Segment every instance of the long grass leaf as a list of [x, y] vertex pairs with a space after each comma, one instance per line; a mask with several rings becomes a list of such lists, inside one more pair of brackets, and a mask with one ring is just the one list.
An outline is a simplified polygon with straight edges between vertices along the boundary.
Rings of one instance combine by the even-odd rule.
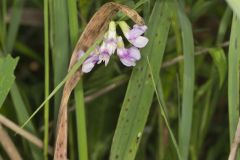
[[12, 50], [17, 36], [17, 34], [19, 27], [22, 13], [22, 9], [25, 2], [25, 0], [14, 0], [13, 7], [12, 16], [10, 21], [10, 25], [8, 31], [6, 42], [6, 51], [7, 53], [11, 53]]
[[240, 1], [238, 0], [226, 0], [230, 6], [231, 7], [238, 18], [239, 20], [240, 18]]
[[[54, 87], [55, 87], [59, 84], [66, 74], [67, 73], [69, 58], [70, 49], [69, 46], [68, 18], [67, 9], [67, 1], [63, 0], [53, 0], [53, 8], [52, 32], [54, 32], [50, 35], [54, 36], [52, 38], [53, 42], [52, 47], [53, 68], [54, 72]], [[55, 118], [57, 118], [58, 111], [60, 103], [61, 94], [62, 90], [55, 95], [54, 102], [54, 107], [55, 105], [54, 112]]]
[[133, 160], [136, 154], [141, 137], [148, 115], [154, 93], [154, 89], [151, 82], [151, 76], [148, 69], [147, 56], [149, 56], [150, 63], [153, 69], [154, 76], [159, 74], [162, 58], [164, 51], [168, 35], [170, 24], [169, 17], [169, 12], [168, 7], [166, 2], [161, 2], [157, 0], [154, 7], [151, 17], [148, 24], [149, 29], [146, 34], [149, 39], [149, 44], [145, 48], [141, 50], [142, 54], [142, 59], [133, 70], [131, 77], [129, 81], [127, 92], [124, 100], [118, 121], [117, 127], [114, 136], [111, 149], [110, 158], [111, 160], [116, 159], [129, 160]]
[[13, 84], [15, 79], [14, 72], [16, 66], [18, 62], [19, 57], [14, 59], [9, 55], [6, 57], [0, 57], [0, 109], [10, 89]]
[[84, 99], [83, 90], [82, 81], [79, 81], [77, 85], [74, 92], [75, 97], [76, 109], [76, 113], [77, 131], [77, 135], [78, 151], [78, 155], [79, 159], [89, 160], [88, 159], [88, 152], [87, 137], [85, 112]]
[[179, 146], [181, 154], [183, 159], [186, 160], [188, 159], [189, 148], [190, 142], [191, 133], [192, 117], [193, 104], [194, 84], [194, 49], [193, 36], [191, 24], [180, 6], [178, 6], [178, 14], [179, 22], [181, 27], [182, 35], [183, 49], [184, 57], [184, 61], [183, 82], [183, 91], [182, 104], [182, 108], [179, 127]]
[[234, 137], [238, 121], [239, 115], [239, 63], [240, 43], [240, 29], [239, 31], [240, 25], [240, 20], [236, 17], [238, 16], [234, 15], [233, 18], [231, 33], [230, 39], [230, 43], [228, 57], [228, 101], [229, 121], [230, 137], [230, 141], [231, 143]]
[[213, 49], [209, 49], [210, 55], [212, 56], [214, 64], [216, 65], [217, 70], [219, 74], [220, 81], [219, 82], [219, 87], [222, 87], [223, 84], [226, 76], [227, 70], [227, 62], [225, 54], [223, 49], [219, 48], [211, 48]]

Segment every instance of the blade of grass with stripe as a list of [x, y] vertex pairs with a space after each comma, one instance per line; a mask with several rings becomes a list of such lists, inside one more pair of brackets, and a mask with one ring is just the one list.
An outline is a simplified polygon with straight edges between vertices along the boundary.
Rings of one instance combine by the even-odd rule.
[[233, 17], [232, 27], [231, 32], [229, 49], [228, 58], [228, 84], [228, 101], [229, 119], [230, 139], [230, 145], [233, 140], [235, 133], [238, 121], [239, 115], [239, 63], [240, 43], [240, 29], [239, 31], [240, 25], [240, 21], [235, 14]]
[[230, 6], [233, 10], [236, 15], [237, 15], [238, 19], [240, 19], [240, 1], [238, 0], [226, 0]]
[[179, 123], [179, 146], [181, 154], [183, 159], [186, 160], [188, 159], [189, 149], [190, 139], [191, 135], [192, 115], [193, 105], [194, 83], [194, 46], [192, 30], [191, 24], [189, 20], [186, 16], [183, 10], [179, 4], [176, 9], [178, 13], [178, 17], [181, 29], [183, 46], [184, 59], [183, 80], [183, 89], [182, 102], [181, 115]]
[[[52, 9], [51, 6], [53, 16], [51, 16], [52, 20], [52, 34], [51, 34], [53, 42], [52, 47], [53, 68], [54, 72], [54, 87], [55, 87], [59, 84], [66, 74], [67, 73], [69, 58], [70, 49], [69, 48], [69, 34], [68, 30], [69, 28], [68, 26], [67, 1], [63, 0], [52, 0]], [[56, 120], [60, 103], [60, 99], [62, 94], [62, 90], [59, 90], [61, 91], [57, 93], [54, 98], [54, 114], [55, 120]]]
[[123, 103], [116, 130], [114, 136], [111, 149], [110, 158], [112, 160], [116, 159], [127, 160], [133, 160], [136, 154], [141, 137], [148, 115], [154, 93], [154, 89], [151, 82], [151, 76], [149, 72], [147, 61], [147, 56], [149, 56], [150, 63], [153, 69], [153, 74], [158, 76], [160, 69], [161, 63], [166, 43], [168, 37], [168, 33], [170, 25], [170, 17], [168, 5], [165, 1], [161, 2], [157, 0], [154, 7], [153, 11], [148, 24], [147, 24], [149, 28], [145, 36], [149, 38], [149, 44], [145, 48], [141, 50], [142, 54], [142, 59], [133, 70], [131, 77], [129, 81], [127, 92]]

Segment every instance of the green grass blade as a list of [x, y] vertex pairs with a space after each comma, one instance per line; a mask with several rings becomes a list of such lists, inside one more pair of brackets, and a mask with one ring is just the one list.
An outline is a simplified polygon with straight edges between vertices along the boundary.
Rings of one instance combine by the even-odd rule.
[[7, 53], [11, 53], [12, 50], [17, 36], [17, 34], [19, 27], [22, 13], [22, 9], [25, 2], [25, 0], [14, 0], [13, 6], [12, 17], [11, 15], [10, 25], [8, 31], [6, 43], [6, 49]]
[[161, 2], [157, 0], [154, 7], [153, 11], [148, 24], [147, 24], [149, 28], [145, 36], [149, 38], [149, 43], [146, 47], [141, 50], [142, 54], [142, 59], [133, 70], [131, 77], [129, 81], [127, 92], [124, 100], [118, 121], [117, 127], [114, 136], [112, 144], [110, 156], [110, 160], [118, 159], [125, 160], [133, 160], [136, 154], [141, 137], [148, 115], [154, 93], [154, 89], [151, 82], [151, 76], [149, 72], [147, 61], [147, 56], [149, 56], [150, 63], [153, 69], [153, 76], [159, 75], [162, 58], [164, 52], [169, 30], [170, 24], [169, 18], [170, 18], [168, 5], [165, 1]]
[[240, 29], [239, 31], [240, 25], [240, 20], [236, 17], [238, 16], [234, 15], [233, 18], [231, 33], [230, 39], [230, 43], [228, 57], [228, 100], [229, 120], [230, 137], [230, 141], [231, 143], [234, 137], [238, 121], [239, 115], [239, 63], [240, 43]]
[[[52, 38], [53, 42], [52, 47], [53, 69], [54, 73], [54, 87], [56, 87], [61, 81], [67, 73], [69, 58], [70, 50], [69, 45], [68, 18], [67, 5], [67, 1], [63, 0], [53, 0], [53, 9], [52, 32], [54, 32], [50, 35], [54, 36]], [[54, 114], [55, 120], [57, 119], [58, 111], [59, 108], [62, 91], [62, 90], [56, 94], [54, 98]]]
[[88, 160], [88, 153], [87, 136], [86, 123], [85, 112], [84, 99], [83, 90], [82, 81], [80, 81], [77, 85], [75, 89], [74, 95], [75, 95], [76, 110], [76, 114], [77, 130], [77, 134], [78, 152], [78, 158], [81, 159]]
[[213, 59], [213, 61], [216, 66], [219, 76], [220, 80], [219, 83], [219, 87], [223, 87], [222, 86], [224, 82], [227, 71], [227, 62], [225, 54], [223, 49], [221, 48], [211, 48], [213, 49], [209, 49], [209, 52]]
[[239, 20], [240, 18], [240, 1], [238, 0], [226, 0], [230, 6], [231, 7], [238, 18]]
[[179, 22], [181, 27], [182, 33], [183, 50], [184, 56], [184, 61], [183, 82], [183, 91], [182, 104], [182, 108], [179, 127], [179, 146], [181, 154], [183, 159], [186, 160], [188, 159], [190, 140], [191, 135], [192, 115], [193, 105], [194, 83], [194, 46], [192, 30], [191, 24], [190, 22], [183, 11], [179, 5], [178, 8], [178, 14]]
[[[49, 85], [50, 81], [49, 77], [50, 71], [49, 64], [50, 66], [49, 55], [49, 13], [48, 15], [49, 7], [49, 2], [48, 0], [44, 0], [44, 63], [44, 69], [45, 77], [44, 82], [45, 80], [44, 98], [46, 99], [49, 94]], [[49, 102], [46, 102], [45, 106], [44, 107], [44, 145], [43, 149], [44, 155], [44, 160], [48, 160], [48, 151], [49, 133]]]
[[16, 66], [18, 62], [19, 57], [14, 59], [9, 55], [6, 57], [0, 57], [0, 109], [7, 95], [13, 84], [15, 79], [14, 72]]
[[[29, 117], [29, 115], [26, 104], [25, 104], [21, 95], [20, 90], [16, 84], [17, 83], [14, 83], [10, 92], [11, 93], [11, 97], [17, 114], [18, 123], [21, 124]], [[39, 160], [43, 159], [42, 158], [41, 150], [37, 147], [31, 143], [29, 143], [29, 145], [31, 150], [32, 156], [33, 154], [34, 159]], [[26, 129], [31, 132], [37, 135], [37, 132], [35, 128], [34, 129], [34, 124], [31, 122], [26, 125]]]
[[77, 39], [79, 36], [79, 30], [78, 19], [77, 2], [76, 0], [68, 0], [68, 12], [69, 26], [70, 36], [71, 48], [73, 49], [77, 40]]
[[218, 31], [216, 43], [218, 44], [222, 43], [226, 34], [228, 27], [230, 26], [232, 14], [232, 10], [228, 7], [227, 8], [225, 11], [220, 23]]

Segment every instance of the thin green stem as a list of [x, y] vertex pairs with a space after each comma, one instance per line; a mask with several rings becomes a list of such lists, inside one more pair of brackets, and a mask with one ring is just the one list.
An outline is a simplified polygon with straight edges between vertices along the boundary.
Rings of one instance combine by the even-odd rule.
[[75, 93], [76, 111], [76, 115], [77, 127], [77, 131], [78, 149], [78, 158], [82, 160], [88, 160], [88, 153], [87, 136], [86, 125], [85, 114], [84, 99], [83, 90], [82, 81], [80, 81], [77, 85], [75, 89]]
[[[45, 71], [45, 99], [48, 97], [49, 93], [49, 57], [49, 23], [48, 8], [48, 0], [44, 0], [44, 44], [44, 53]], [[43, 147], [44, 153], [44, 160], [48, 160], [48, 150], [49, 132], [49, 102], [46, 102], [45, 106], [44, 107], [44, 149]]]

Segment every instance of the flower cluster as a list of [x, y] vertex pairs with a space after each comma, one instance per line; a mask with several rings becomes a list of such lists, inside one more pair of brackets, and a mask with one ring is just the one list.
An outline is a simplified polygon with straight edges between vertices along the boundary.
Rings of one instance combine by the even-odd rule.
[[[109, 24], [109, 28], [107, 32], [104, 37], [103, 41], [101, 45], [96, 47], [95, 49], [83, 63], [82, 66], [82, 72], [87, 73], [91, 71], [96, 64], [101, 64], [99, 63], [104, 62], [106, 67], [110, 59], [111, 55], [113, 55], [117, 50], [117, 54], [123, 64], [128, 67], [136, 65], [136, 61], [140, 60], [141, 57], [139, 49], [145, 47], [148, 42], [148, 40], [146, 37], [142, 36], [147, 29], [147, 25], [139, 25], [135, 24], [132, 29], [131, 29], [125, 21], [121, 21], [116, 23], [112, 20]], [[126, 39], [133, 45], [129, 48], [125, 48], [124, 43], [122, 37], [117, 35], [116, 31], [116, 27], [117, 23], [119, 25]], [[81, 50], [78, 56], [80, 59], [83, 55], [85, 53]]]

